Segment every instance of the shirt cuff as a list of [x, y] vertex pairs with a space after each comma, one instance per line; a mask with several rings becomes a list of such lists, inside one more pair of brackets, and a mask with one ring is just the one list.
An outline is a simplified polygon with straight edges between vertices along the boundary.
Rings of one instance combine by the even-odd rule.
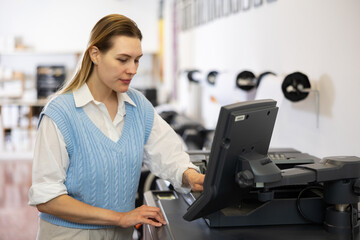
[[61, 195], [68, 194], [66, 186], [62, 183], [40, 183], [38, 184], [32, 185], [29, 191], [29, 200], [28, 205], [33, 206], [35, 206], [39, 204], [45, 203]]

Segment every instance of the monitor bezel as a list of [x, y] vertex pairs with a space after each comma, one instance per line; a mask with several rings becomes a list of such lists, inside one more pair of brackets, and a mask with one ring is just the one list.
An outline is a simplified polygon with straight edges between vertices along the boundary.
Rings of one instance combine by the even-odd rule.
[[[242, 198], [246, 197], [249, 192], [249, 188], [242, 188], [236, 184], [234, 176], [224, 176], [228, 171], [233, 171], [233, 175], [249, 166], [241, 166], [240, 161], [235, 160], [233, 156], [229, 156], [232, 158], [230, 163], [227, 155], [234, 151], [239, 153], [239, 158], [243, 157], [251, 161], [266, 159], [278, 110], [276, 106], [276, 101], [269, 99], [263, 99], [236, 103], [221, 107], [208, 162], [207, 170], [204, 182], [204, 189], [202, 193], [199, 197], [188, 209], [184, 216], [185, 220], [191, 221], [210, 214], [214, 212], [236, 203]], [[256, 143], [250, 142], [245, 144], [246, 138], [245, 134], [241, 134], [236, 138], [242, 138], [243, 144], [248, 146], [238, 146], [243, 149], [235, 149], [238, 147], [232, 142], [232, 133], [233, 127], [238, 127], [237, 131], [249, 125], [250, 127], [249, 131], [254, 131], [258, 128], [266, 132], [261, 132], [253, 133], [255, 140], [252, 140], [250, 135], [251, 141], [261, 141]], [[221, 192], [221, 184], [226, 185], [226, 192]], [[225, 162], [219, 159], [227, 159]]]

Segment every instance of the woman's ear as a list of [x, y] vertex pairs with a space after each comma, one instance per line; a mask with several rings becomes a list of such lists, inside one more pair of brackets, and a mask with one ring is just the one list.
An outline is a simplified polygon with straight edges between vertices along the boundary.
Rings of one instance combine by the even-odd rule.
[[91, 46], [93, 47], [90, 47], [88, 51], [89, 51], [89, 54], [92, 62], [96, 65], [98, 62], [98, 58], [100, 53], [99, 49], [95, 46]]

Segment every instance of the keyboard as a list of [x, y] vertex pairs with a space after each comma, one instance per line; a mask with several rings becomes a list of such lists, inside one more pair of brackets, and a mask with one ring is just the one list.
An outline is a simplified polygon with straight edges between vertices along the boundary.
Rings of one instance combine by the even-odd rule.
[[311, 164], [315, 162], [321, 160], [318, 158], [313, 156], [306, 153], [302, 153], [297, 151], [288, 151], [290, 152], [283, 151], [285, 152], [279, 151], [269, 151], [268, 155], [269, 159], [273, 161], [278, 167], [282, 169], [285, 168], [291, 168], [295, 166], [295, 165], [304, 164]]
[[285, 154], [279, 153], [270, 153], [272, 154], [268, 154], [268, 157], [271, 158], [269, 159], [273, 161], [284, 160], [288, 160], [288, 159]]

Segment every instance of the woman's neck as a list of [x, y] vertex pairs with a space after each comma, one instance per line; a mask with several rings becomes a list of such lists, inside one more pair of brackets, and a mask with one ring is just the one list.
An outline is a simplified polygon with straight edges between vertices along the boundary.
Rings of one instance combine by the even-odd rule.
[[95, 78], [93, 76], [88, 79], [87, 84], [92, 95], [95, 100], [104, 103], [112, 120], [114, 120], [118, 110], [118, 102], [117, 93], [105, 85], [99, 80]]
[[103, 102], [103, 103], [111, 101], [109, 102], [112, 102], [115, 98], [117, 102], [117, 94], [112, 89], [108, 87], [104, 84], [96, 77], [94, 73], [93, 73], [86, 82], [92, 95], [96, 101]]

